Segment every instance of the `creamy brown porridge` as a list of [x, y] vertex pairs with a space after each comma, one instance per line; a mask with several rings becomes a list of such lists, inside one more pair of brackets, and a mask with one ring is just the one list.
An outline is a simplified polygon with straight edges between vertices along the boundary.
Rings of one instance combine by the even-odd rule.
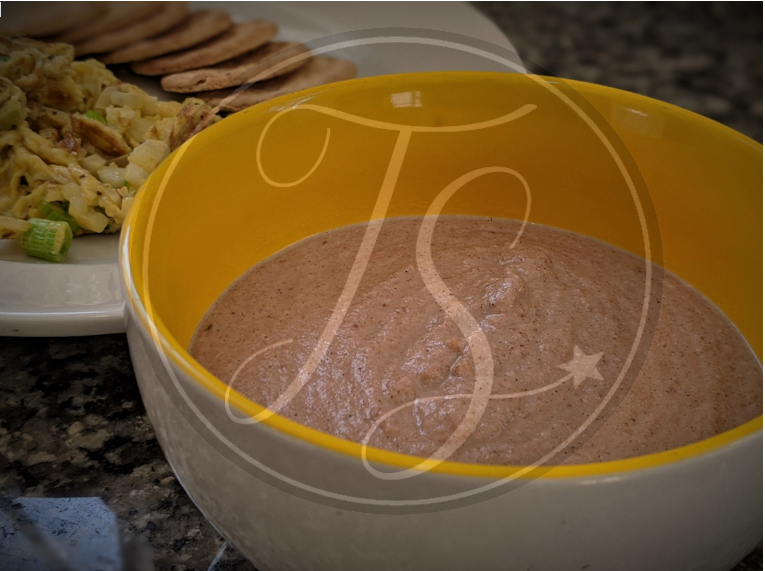
[[[635, 339], [644, 299], [646, 262], [600, 241], [542, 226], [528, 225], [518, 243], [510, 248], [521, 224], [508, 220], [443, 216], [437, 223], [432, 242], [432, 259], [442, 280], [480, 325], [493, 355], [493, 396], [475, 431], [449, 459], [463, 462], [517, 464], [536, 462], [570, 436], [601, 404], [624, 367]], [[414, 251], [422, 219], [402, 218], [385, 221], [355, 296], [335, 336], [308, 382], [279, 413], [293, 420], [346, 439], [362, 442], [382, 414], [420, 398], [382, 422], [369, 439], [370, 445], [422, 457], [435, 453], [462, 422], [471, 399], [427, 399], [431, 397], [472, 393], [476, 381], [473, 357], [464, 335], [427, 290]], [[632, 457], [685, 445], [734, 428], [762, 413], [762, 367], [744, 339], [724, 315], [705, 298], [671, 274], [664, 274], [661, 302], [646, 324], [645, 359], [637, 377], [624, 377], [624, 391], [593, 425], [598, 430], [565, 461], [580, 463]], [[233, 387], [260, 404], [271, 405], [290, 385], [315, 347], [341, 294], [366, 228], [358, 224], [310, 237], [261, 262], [236, 281], [202, 318], [191, 345], [192, 356], [226, 383], [245, 360], [261, 349], [287, 340], [252, 360], [237, 374]]]

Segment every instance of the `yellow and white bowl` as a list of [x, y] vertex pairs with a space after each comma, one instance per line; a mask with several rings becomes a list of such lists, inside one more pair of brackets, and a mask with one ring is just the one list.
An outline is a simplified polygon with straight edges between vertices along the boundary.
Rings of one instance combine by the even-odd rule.
[[[361, 446], [300, 425], [276, 414], [259, 423], [239, 423], [231, 417], [253, 417], [264, 411], [203, 369], [186, 351], [199, 318], [234, 279], [260, 260], [309, 235], [376, 217], [422, 215], [442, 188], [469, 171], [497, 165], [521, 173], [533, 191], [529, 220], [594, 236], [659, 263], [703, 292], [734, 322], [762, 358], [762, 146], [714, 122], [659, 101], [595, 85], [513, 74], [451, 72], [385, 76], [344, 82], [284, 97], [239, 113], [198, 134], [161, 165], [142, 189], [122, 233], [121, 269], [128, 296], [127, 336], [141, 392], [159, 441], [180, 482], [215, 527], [262, 570], [452, 569], [727, 570], [762, 539], [762, 416], [712, 439], [657, 454], [602, 464], [525, 467], [472, 465], [446, 461], [405, 480], [383, 480], [366, 470], [361, 453], [379, 470], [388, 472], [419, 466], [421, 459]], [[475, 179], [446, 204], [445, 213], [522, 218], [528, 205], [520, 187], [507, 189], [488, 176]], [[389, 203], [379, 202], [387, 184]]]

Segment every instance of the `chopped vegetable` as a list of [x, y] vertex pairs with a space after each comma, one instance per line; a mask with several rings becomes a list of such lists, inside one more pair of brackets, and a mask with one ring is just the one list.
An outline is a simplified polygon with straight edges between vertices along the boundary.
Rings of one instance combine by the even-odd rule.
[[72, 218], [62, 206], [54, 203], [42, 202], [38, 207], [39, 213], [46, 219], [54, 221], [59, 221], [67, 223], [70, 227], [73, 233], [79, 232], [80, 228], [79, 224]]
[[107, 162], [104, 158], [97, 154], [92, 154], [86, 158], [81, 161], [82, 166], [90, 172], [95, 175], [101, 168], [105, 167]]
[[139, 188], [148, 177], [149, 172], [134, 163], [130, 163], [125, 169], [124, 177], [131, 187]]
[[106, 124], [106, 120], [102, 115], [97, 112], [92, 110], [88, 110], [85, 114], [86, 117], [96, 120], [103, 124]]
[[135, 148], [128, 158], [129, 162], [138, 166], [148, 172], [153, 171], [156, 167], [165, 157], [169, 152], [169, 147], [167, 143], [157, 140], [147, 140]]
[[106, 110], [113, 103], [111, 98], [113, 93], [118, 92], [118, 88], [115, 86], [109, 86], [104, 89], [96, 102], [95, 101], [94, 108], [97, 109]]
[[92, 232], [102, 233], [109, 223], [109, 218], [95, 208], [88, 205], [88, 199], [82, 189], [75, 184], [69, 183], [63, 185], [62, 190], [64, 197], [69, 203], [68, 214], [74, 218], [81, 227]]
[[137, 117], [139, 118], [134, 118], [129, 127], [125, 133], [126, 139], [131, 146], [136, 147], [141, 143], [147, 140], [152, 134], [152, 132], [157, 133], [154, 129], [154, 122], [148, 119]]
[[24, 233], [21, 240], [22, 247], [28, 255], [54, 262], [65, 262], [72, 240], [72, 230], [67, 222], [33, 218], [29, 220], [31, 228]]
[[106, 124], [113, 129], [123, 135], [129, 129], [133, 122], [135, 120], [141, 117], [141, 111], [125, 106], [121, 107], [111, 106], [106, 111]]
[[0, 238], [18, 238], [31, 227], [30, 223], [26, 220], [23, 220], [7, 216], [0, 215]]
[[154, 96], [145, 96], [142, 108], [142, 112], [144, 116], [153, 116], [157, 114], [158, 108], [158, 98]]
[[111, 94], [111, 101], [113, 105], [130, 107], [136, 109], [141, 109], [144, 104], [144, 97], [138, 93], [127, 93], [116, 91]]
[[99, 179], [102, 183], [108, 184], [114, 188], [119, 188], [125, 185], [125, 170], [126, 169], [111, 165], [113, 166], [104, 167], [98, 170], [97, 175]]

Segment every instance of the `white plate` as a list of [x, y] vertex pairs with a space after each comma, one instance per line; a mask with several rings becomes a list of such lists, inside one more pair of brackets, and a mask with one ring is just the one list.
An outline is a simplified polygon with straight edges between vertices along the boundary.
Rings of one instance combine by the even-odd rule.
[[[124, 332], [123, 308], [124, 302], [120, 288], [117, 260], [118, 236], [107, 236], [84, 236], [76, 239], [66, 264], [53, 264], [34, 260], [24, 255], [16, 241], [0, 241], [0, 336], [70, 336]], [[512, 45], [492, 22], [465, 2], [286, 2], [282, 3], [216, 2], [192, 2], [192, 9], [207, 7], [227, 11], [238, 21], [259, 17], [276, 22], [280, 28], [280, 39], [307, 41], [334, 35], [376, 28], [420, 28], [424, 37], [434, 37], [424, 30], [433, 30], [471, 37], [512, 50]], [[336, 55], [354, 60], [361, 76], [420, 71], [449, 70], [507, 70], [501, 66], [478, 56], [444, 47], [418, 44], [378, 44], [343, 49]], [[156, 80], [119, 73], [120, 78], [132, 82], [157, 95], [163, 95]]]

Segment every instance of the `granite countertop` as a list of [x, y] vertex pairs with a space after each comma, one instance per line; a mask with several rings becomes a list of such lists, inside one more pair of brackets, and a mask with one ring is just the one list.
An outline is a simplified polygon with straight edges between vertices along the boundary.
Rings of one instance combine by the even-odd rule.
[[[5, 498], [31, 497], [58, 498], [99, 497], [115, 515], [125, 538], [140, 537], [151, 545], [156, 569], [193, 570], [253, 570], [252, 566], [225, 543], [189, 500], [166, 463], [145, 414], [133, 373], [124, 334], [95, 337], [19, 339], [0, 339], [0, 497]], [[758, 3], [731, 4], [555, 3], [476, 3], [512, 40], [531, 71], [600, 83], [656, 97], [708, 116], [762, 142], [762, 5]], [[761, 545], [737, 567], [738, 571], [763, 570]]]
[[762, 85], [762, 25], [763, 9], [761, 3], [641, 2], [610, 3], [550, 2], [475, 2], [475, 6], [494, 21], [512, 41], [530, 72], [597, 83], [642, 94], [668, 102], [714, 119], [760, 142], [763, 134]]

